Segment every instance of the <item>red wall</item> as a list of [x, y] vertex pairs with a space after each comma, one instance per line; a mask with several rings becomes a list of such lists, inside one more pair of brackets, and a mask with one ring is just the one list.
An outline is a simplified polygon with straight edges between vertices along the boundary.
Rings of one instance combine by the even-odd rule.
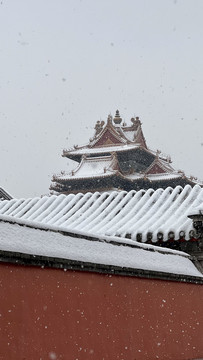
[[0, 359], [19, 360], [53, 360], [57, 359], [72, 360], [141, 360], [170, 359], [175, 360], [203, 358], [203, 286], [182, 283], [99, 274], [28, 267], [0, 264]]

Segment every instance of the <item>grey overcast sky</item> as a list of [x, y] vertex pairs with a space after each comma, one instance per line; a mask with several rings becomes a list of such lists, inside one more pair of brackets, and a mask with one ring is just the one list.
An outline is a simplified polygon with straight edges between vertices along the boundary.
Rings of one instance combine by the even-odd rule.
[[132, 116], [139, 116], [143, 124], [143, 129], [148, 146], [154, 150], [159, 149], [164, 153], [171, 155], [175, 169], [183, 169], [187, 174], [203, 179], [202, 157], [203, 153], [203, 22], [203, 0], [197, 0], [37, 0], [0, 0], [0, 110], [1, 132], [0, 152], [1, 164], [0, 185], [15, 197], [30, 197], [48, 194], [52, 175], [62, 170], [69, 171], [75, 164], [61, 157], [62, 149], [73, 145], [86, 143], [93, 134], [95, 122], [100, 119], [106, 120], [108, 113], [114, 113], [118, 107], [124, 120], [129, 123]]

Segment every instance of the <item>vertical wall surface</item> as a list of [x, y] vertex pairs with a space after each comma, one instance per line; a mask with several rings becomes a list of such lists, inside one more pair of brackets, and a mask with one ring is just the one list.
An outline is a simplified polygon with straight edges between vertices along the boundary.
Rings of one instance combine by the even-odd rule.
[[149, 279], [82, 272], [67, 271], [55, 269], [44, 269], [35, 267], [0, 264], [0, 360], [60, 360], [140, 360], [171, 359], [175, 360], [203, 358], [203, 343], [202, 339], [203, 329], [203, 286], [199, 285]]

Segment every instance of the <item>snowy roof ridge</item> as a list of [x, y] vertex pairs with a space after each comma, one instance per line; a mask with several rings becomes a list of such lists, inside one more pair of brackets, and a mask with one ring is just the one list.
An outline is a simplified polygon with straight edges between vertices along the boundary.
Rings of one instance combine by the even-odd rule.
[[53, 226], [59, 227], [71, 231], [82, 231], [89, 234], [94, 234], [104, 236], [130, 237], [134, 242], [141, 234], [142, 242], [147, 242], [149, 232], [153, 243], [158, 241], [160, 232], [163, 234], [163, 241], [168, 241], [170, 232], [174, 232], [174, 240], [179, 240], [183, 233], [186, 240], [190, 239], [194, 231], [191, 220], [186, 216], [203, 203], [203, 190], [198, 184], [193, 187], [187, 185], [183, 189], [180, 185], [173, 189], [170, 187], [163, 189], [153, 190], [153, 189], [125, 192], [127, 191], [114, 191], [110, 193], [106, 192], [100, 193], [99, 192], [82, 194], [83, 193], [64, 195], [53, 195], [48, 197], [29, 199], [15, 199], [0, 202], [0, 216], [10, 216], [17, 220], [24, 220], [42, 224], [48, 227]]

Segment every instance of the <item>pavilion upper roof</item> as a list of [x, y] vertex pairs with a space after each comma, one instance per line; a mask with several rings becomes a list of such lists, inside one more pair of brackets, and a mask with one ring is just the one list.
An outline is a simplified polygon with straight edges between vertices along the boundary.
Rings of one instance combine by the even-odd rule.
[[128, 127], [125, 122], [122, 122], [118, 109], [114, 118], [110, 114], [105, 125], [105, 121], [97, 121], [95, 128], [95, 132], [94, 136], [90, 140], [89, 144], [82, 146], [75, 146], [71, 149], [63, 151], [63, 156], [66, 156], [72, 158], [86, 154], [91, 154], [108, 153], [114, 151], [123, 151], [127, 150], [132, 149], [136, 146], [141, 146], [147, 149], [146, 142], [142, 130], [141, 123], [138, 117], [131, 119], [132, 125]]

